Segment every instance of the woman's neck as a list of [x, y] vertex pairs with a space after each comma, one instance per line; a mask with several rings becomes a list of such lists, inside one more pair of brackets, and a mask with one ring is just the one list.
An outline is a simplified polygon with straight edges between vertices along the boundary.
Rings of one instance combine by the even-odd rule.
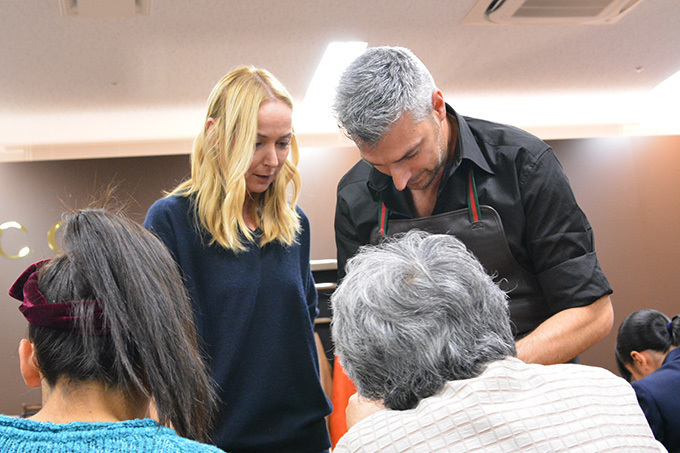
[[142, 396], [134, 397], [120, 390], [111, 389], [98, 382], [69, 383], [60, 381], [54, 387], [50, 387], [43, 381], [42, 389], [43, 395], [43, 406], [41, 410], [29, 419], [37, 421], [45, 421], [54, 423], [85, 422], [116, 422], [149, 417], [149, 398]]
[[246, 197], [244, 202], [242, 215], [245, 223], [248, 228], [252, 231], [256, 230], [258, 226], [257, 220], [255, 216], [257, 212], [255, 208], [256, 201], [250, 193], [246, 193]]

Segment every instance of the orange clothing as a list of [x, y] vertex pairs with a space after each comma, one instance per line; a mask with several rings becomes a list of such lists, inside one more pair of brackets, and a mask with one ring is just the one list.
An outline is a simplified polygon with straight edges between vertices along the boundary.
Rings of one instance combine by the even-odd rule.
[[330, 436], [333, 448], [342, 436], [347, 432], [346, 419], [346, 409], [350, 396], [357, 391], [353, 383], [345, 373], [336, 355], [334, 359], [332, 394], [331, 399], [333, 407], [333, 411], [330, 416]]

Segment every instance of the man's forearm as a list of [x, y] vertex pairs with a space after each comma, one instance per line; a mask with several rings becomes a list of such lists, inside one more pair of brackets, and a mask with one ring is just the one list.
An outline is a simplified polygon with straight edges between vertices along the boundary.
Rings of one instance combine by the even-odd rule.
[[563, 310], [549, 318], [540, 325], [530, 334], [517, 342], [517, 357], [527, 363], [536, 363], [547, 364], [564, 363], [579, 355], [606, 336], [611, 330], [613, 323], [613, 309], [609, 295], [605, 296], [590, 305]]

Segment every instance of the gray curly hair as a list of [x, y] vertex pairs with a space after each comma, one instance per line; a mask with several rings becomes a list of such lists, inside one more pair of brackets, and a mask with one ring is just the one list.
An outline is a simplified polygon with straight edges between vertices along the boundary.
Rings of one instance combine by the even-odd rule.
[[434, 395], [442, 389], [446, 381], [472, 378], [479, 375], [487, 363], [516, 355], [506, 295], [485, 272], [481, 265], [459, 240], [449, 235], [432, 235], [419, 231], [411, 231], [374, 247], [366, 246], [348, 262], [346, 276], [331, 298], [333, 310], [332, 333], [340, 360], [348, 375], [355, 383], [359, 394], [370, 399], [381, 400], [391, 409], [403, 410], [415, 407], [421, 399]]

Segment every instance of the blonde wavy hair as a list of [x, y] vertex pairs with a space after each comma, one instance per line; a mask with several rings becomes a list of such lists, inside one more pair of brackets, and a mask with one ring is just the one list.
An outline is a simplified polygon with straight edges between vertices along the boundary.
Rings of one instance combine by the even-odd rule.
[[210, 118], [215, 122], [211, 127], [205, 127], [195, 140], [191, 160], [191, 176], [172, 191], [169, 195], [192, 197], [197, 220], [211, 234], [210, 245], [216, 243], [232, 251], [245, 251], [244, 242], [252, 241], [254, 236], [246, 224], [243, 215], [243, 208], [247, 195], [255, 200], [253, 216], [261, 233], [260, 247], [276, 240], [287, 246], [295, 243], [300, 229], [300, 220], [295, 208], [300, 190], [300, 176], [298, 171], [299, 151], [295, 135], [291, 138], [289, 155], [278, 175], [266, 191], [260, 194], [247, 194], [245, 176], [251, 164], [257, 138], [258, 116], [259, 108], [265, 101], [280, 100], [293, 109], [292, 98], [283, 85], [268, 71], [250, 66], [241, 66], [229, 72], [216, 85], [209, 96], [206, 124]]

